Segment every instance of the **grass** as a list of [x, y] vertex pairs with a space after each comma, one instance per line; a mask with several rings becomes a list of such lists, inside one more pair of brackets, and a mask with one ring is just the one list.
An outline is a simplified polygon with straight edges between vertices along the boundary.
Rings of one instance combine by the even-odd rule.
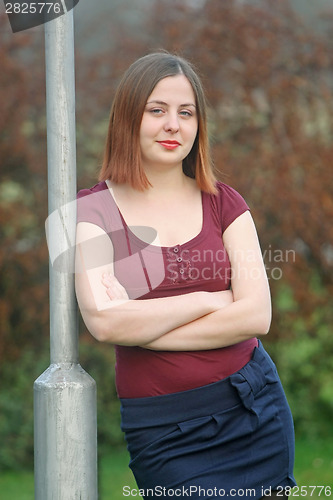
[[[333, 463], [332, 438], [326, 440], [310, 442], [303, 440], [297, 440], [296, 447], [295, 476], [299, 487], [316, 486], [315, 489], [305, 488], [296, 492], [295, 498], [304, 498], [305, 494], [315, 500], [319, 499], [323, 500], [333, 496]], [[123, 487], [128, 486], [136, 488], [135, 482], [128, 467], [128, 456], [125, 448], [113, 452], [102, 460], [99, 466], [99, 500], [124, 500]], [[33, 472], [5, 472], [0, 477], [0, 500], [33, 500], [34, 496], [33, 477]], [[331, 495], [328, 489], [320, 491], [319, 486], [330, 486]]]
[[6, 472], [0, 474], [0, 500], [33, 500], [34, 496], [33, 472]]

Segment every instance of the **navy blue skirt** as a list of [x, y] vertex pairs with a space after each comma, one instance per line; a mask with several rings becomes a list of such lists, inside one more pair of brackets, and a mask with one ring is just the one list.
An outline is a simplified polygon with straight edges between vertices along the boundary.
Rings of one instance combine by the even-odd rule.
[[191, 390], [161, 396], [129, 399], [121, 399], [122, 425], [131, 459], [130, 465], [143, 498], [157, 498], [175, 496], [179, 498], [219, 498], [223, 496], [259, 498], [273, 490], [282, 491], [283, 487], [296, 485], [293, 473], [294, 457], [294, 432], [292, 416], [275, 366], [259, 340], [259, 347], [255, 348], [251, 359], [242, 369], [221, 381]]

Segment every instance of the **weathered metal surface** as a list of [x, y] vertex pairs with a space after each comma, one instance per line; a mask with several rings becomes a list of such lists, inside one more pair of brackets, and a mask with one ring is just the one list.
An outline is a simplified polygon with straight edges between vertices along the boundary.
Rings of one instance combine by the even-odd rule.
[[97, 500], [97, 465], [96, 442], [96, 405], [95, 382], [78, 364], [66, 364], [62, 363], [51, 365], [34, 383], [35, 405], [35, 500]]
[[[73, 258], [75, 252], [67, 252], [60, 269], [55, 269], [50, 262], [50, 349], [51, 365], [34, 383], [35, 483], [35, 500], [97, 500], [97, 453], [96, 408], [96, 384], [78, 363], [78, 337], [77, 308], [74, 290]], [[48, 218], [49, 248], [56, 244], [58, 248], [74, 248], [75, 243], [76, 205], [73, 201], [76, 195], [75, 99], [74, 63], [73, 10], [45, 25], [46, 82], [47, 94], [48, 176], [49, 212], [58, 216]]]

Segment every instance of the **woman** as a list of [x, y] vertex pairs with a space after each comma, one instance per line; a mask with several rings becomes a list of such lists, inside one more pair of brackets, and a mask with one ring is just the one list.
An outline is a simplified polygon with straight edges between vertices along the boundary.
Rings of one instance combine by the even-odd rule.
[[154, 53], [139, 59], [128, 69], [120, 83], [112, 106], [104, 159], [99, 183], [91, 189], [80, 191], [78, 198], [77, 255], [76, 287], [79, 306], [88, 329], [98, 340], [114, 344], [116, 351], [116, 385], [121, 404], [122, 424], [131, 458], [130, 463], [142, 496], [152, 497], [161, 495], [199, 498], [283, 496], [283, 489], [295, 485], [293, 474], [294, 442], [292, 417], [274, 365], [257, 338], [268, 333], [271, 317], [269, 288], [256, 231], [247, 204], [234, 189], [214, 179], [208, 148], [205, 99], [200, 80], [190, 64], [182, 58], [166, 53]]

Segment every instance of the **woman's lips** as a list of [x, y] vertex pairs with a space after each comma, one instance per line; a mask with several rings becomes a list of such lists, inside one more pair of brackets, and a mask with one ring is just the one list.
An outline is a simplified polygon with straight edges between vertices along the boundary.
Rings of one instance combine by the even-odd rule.
[[165, 148], [171, 150], [176, 149], [181, 144], [177, 141], [174, 141], [167, 140], [163, 141], [156, 141]]

